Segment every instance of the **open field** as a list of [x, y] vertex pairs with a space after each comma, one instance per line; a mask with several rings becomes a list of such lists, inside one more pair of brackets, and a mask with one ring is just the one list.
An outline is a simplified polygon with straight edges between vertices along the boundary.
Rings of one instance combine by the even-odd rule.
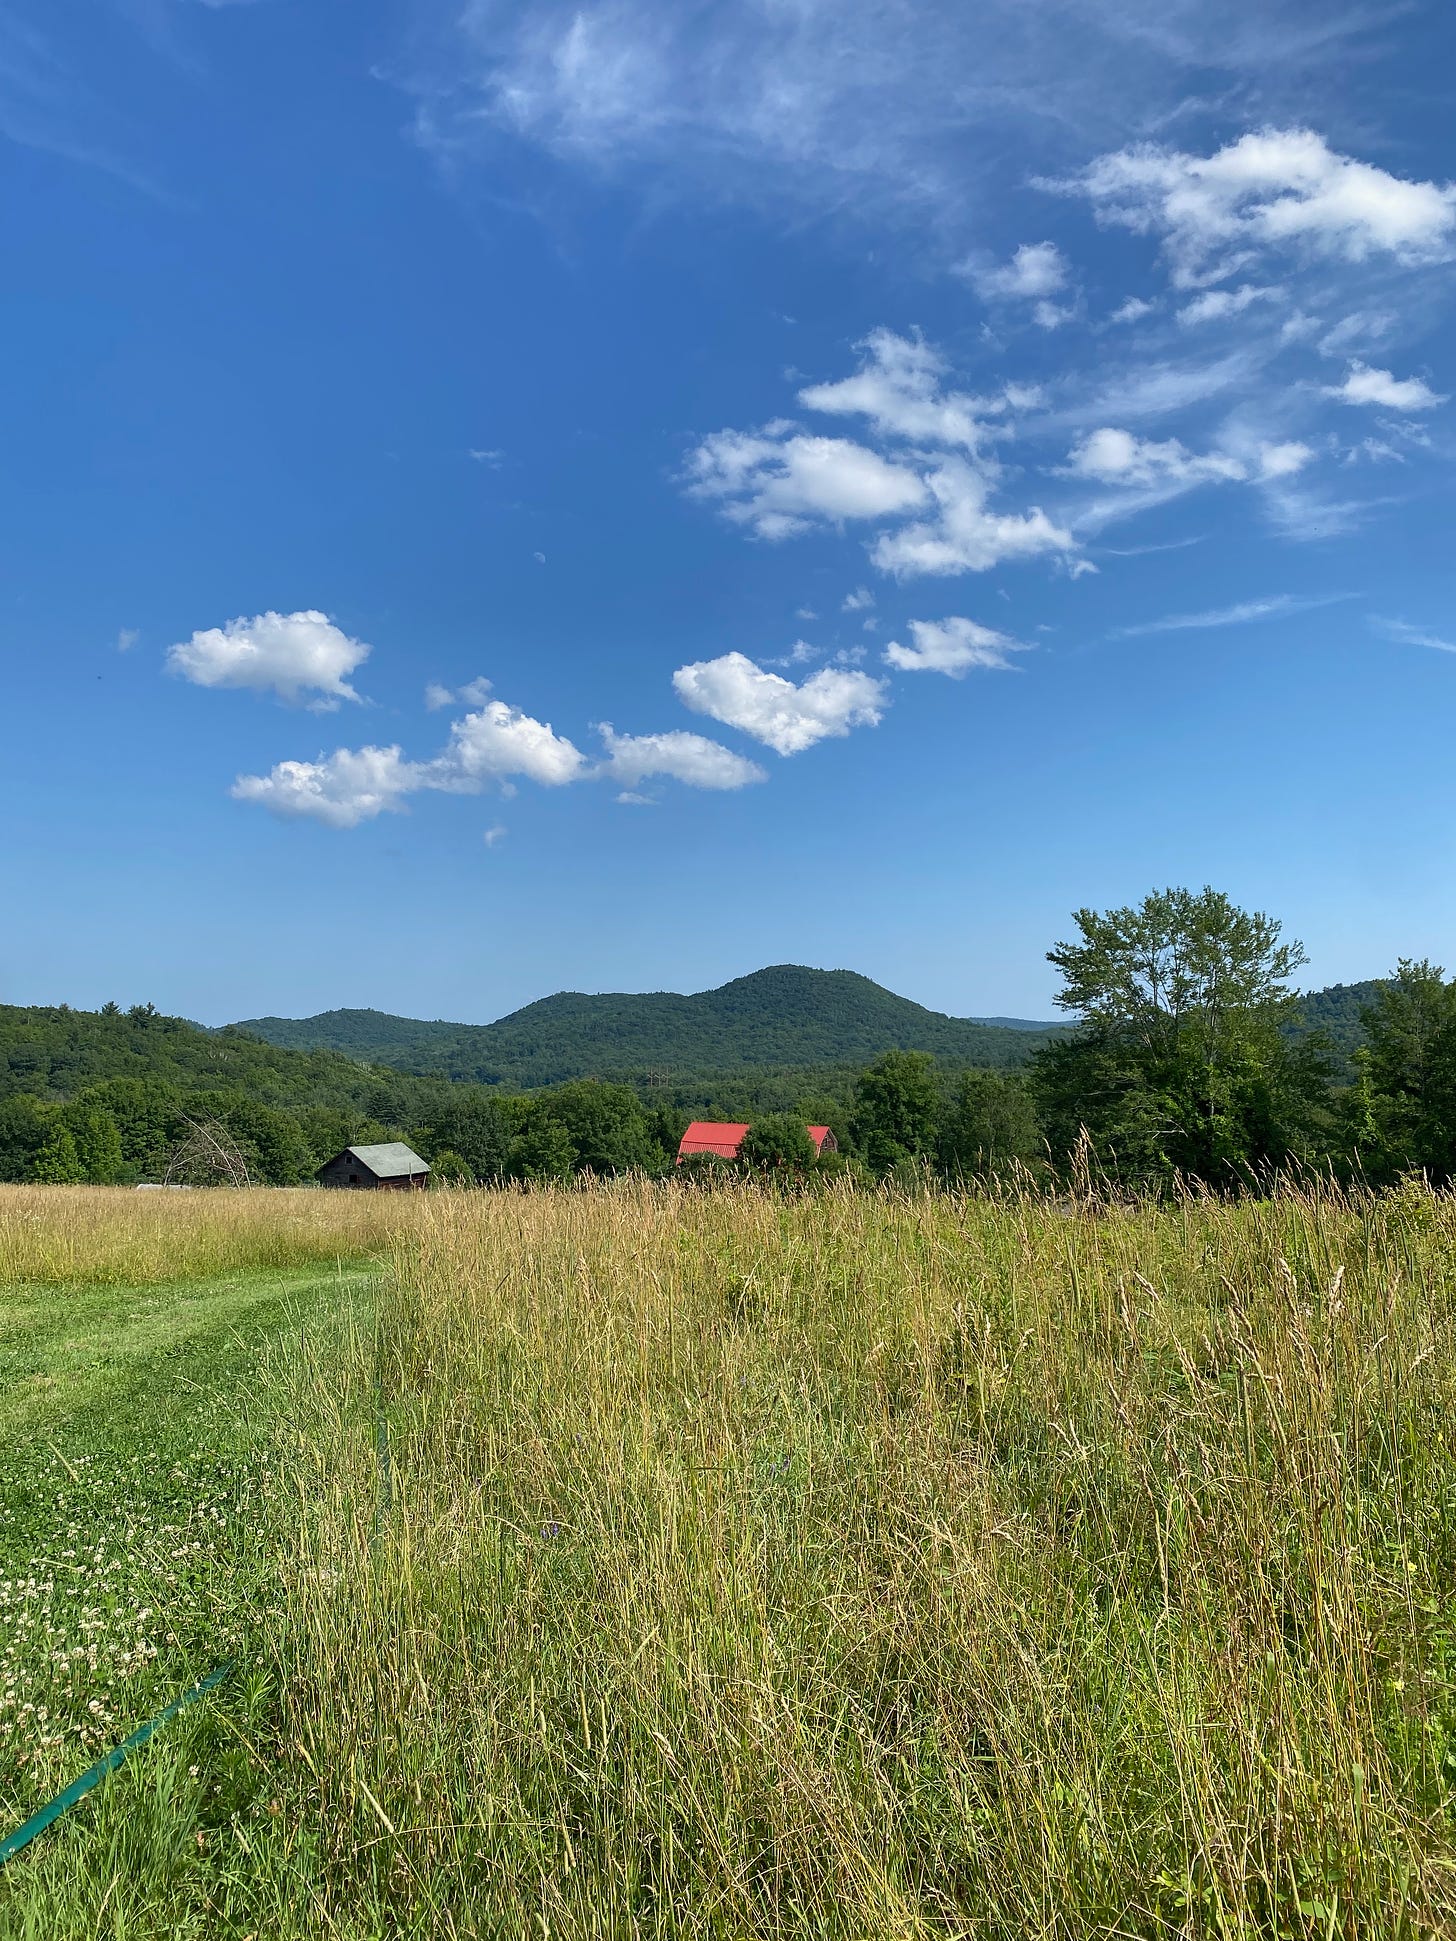
[[1118, 1208], [947, 1197], [694, 1192], [627, 1183], [591, 1191], [374, 1196], [0, 1191], [0, 1579], [7, 1598], [0, 1773], [6, 1824], [219, 1658], [237, 1655], [237, 1675], [0, 1877], [0, 1935], [961, 1936], [1421, 1936], [1456, 1926], [1456, 1204], [1411, 1187], [1387, 1198]]

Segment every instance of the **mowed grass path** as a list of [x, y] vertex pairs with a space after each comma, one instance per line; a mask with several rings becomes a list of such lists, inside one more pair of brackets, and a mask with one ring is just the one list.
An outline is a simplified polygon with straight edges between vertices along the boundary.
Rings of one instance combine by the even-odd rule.
[[[101, 1284], [29, 1281], [0, 1285], [0, 1835], [9, 1831], [120, 1739], [230, 1656], [239, 1667], [217, 1696], [184, 1715], [0, 1874], [0, 1936], [259, 1934], [307, 1927], [308, 1865], [276, 1809], [271, 1763], [257, 1736], [276, 1707], [270, 1637], [284, 1617], [271, 1588], [277, 1366], [330, 1341], [341, 1317], [372, 1298], [377, 1273], [367, 1264], [314, 1260], [300, 1267], [257, 1266], [248, 1255], [277, 1255], [289, 1195], [254, 1201], [251, 1237], [236, 1204], [221, 1208], [227, 1238], [204, 1239], [206, 1207], [160, 1209], [104, 1195], [0, 1196], [0, 1246], [33, 1270], [88, 1264]], [[245, 1264], [200, 1278], [159, 1279], [170, 1263], [232, 1256]], [[316, 1233], [304, 1252], [327, 1253], [348, 1235]], [[250, 1823], [270, 1858], [260, 1867], [249, 1861]], [[151, 1276], [138, 1284], [115, 1278], [129, 1267]]]

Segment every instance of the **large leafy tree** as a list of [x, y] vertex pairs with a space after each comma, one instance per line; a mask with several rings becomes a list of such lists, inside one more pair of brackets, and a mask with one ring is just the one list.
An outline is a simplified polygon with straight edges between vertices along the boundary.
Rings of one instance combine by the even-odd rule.
[[1356, 1085], [1368, 1088], [1367, 1141], [1373, 1131], [1374, 1153], [1367, 1147], [1360, 1155], [1364, 1168], [1380, 1178], [1418, 1169], [1443, 1182], [1456, 1177], [1456, 982], [1448, 983], [1441, 968], [1426, 961], [1402, 960], [1363, 1015], [1368, 1042], [1368, 1056]]
[[1042, 1135], [1030, 1089], [1021, 1074], [995, 1071], [973, 1071], [962, 1074], [952, 1093], [942, 1122], [941, 1163], [950, 1179], [996, 1176], [1033, 1163], [1042, 1151]]
[[1147, 1179], [1187, 1176], [1228, 1187], [1315, 1151], [1325, 1099], [1327, 1062], [1318, 1037], [1289, 1038], [1299, 1015], [1289, 982], [1306, 958], [1299, 943], [1283, 940], [1276, 920], [1240, 909], [1221, 893], [1207, 888], [1156, 892], [1135, 907], [1075, 913], [1078, 937], [1047, 952], [1064, 979], [1057, 1003], [1080, 1017], [1081, 1029], [1039, 1053], [1035, 1075], [1043, 1115], [1054, 1145], [1069, 1153], [1085, 1134], [1101, 1165], [1124, 1176]]
[[923, 1052], [889, 1051], [861, 1074], [858, 1081], [851, 1127], [856, 1146], [871, 1169], [882, 1175], [899, 1166], [932, 1157], [937, 1148], [942, 1102], [932, 1058]]
[[802, 1177], [815, 1166], [817, 1151], [804, 1122], [795, 1115], [769, 1113], [751, 1121], [739, 1150], [739, 1159], [745, 1169], [773, 1177]]

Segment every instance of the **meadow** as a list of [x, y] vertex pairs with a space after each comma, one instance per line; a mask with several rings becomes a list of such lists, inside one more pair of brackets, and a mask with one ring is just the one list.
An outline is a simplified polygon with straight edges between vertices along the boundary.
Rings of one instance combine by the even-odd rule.
[[1456, 1928], [1456, 1204], [1415, 1184], [1376, 1199], [1309, 1189], [1231, 1205], [828, 1190], [803, 1194], [624, 1181], [603, 1187], [407, 1196], [0, 1188], [0, 1813], [10, 1826], [114, 1738], [225, 1657], [233, 1676], [0, 1875], [0, 1935], [519, 1936], [1416, 1937]]

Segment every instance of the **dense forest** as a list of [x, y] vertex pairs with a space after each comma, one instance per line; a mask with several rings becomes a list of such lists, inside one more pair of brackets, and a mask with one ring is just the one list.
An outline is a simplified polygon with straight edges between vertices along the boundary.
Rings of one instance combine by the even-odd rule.
[[[207, 1155], [220, 1140], [254, 1180], [299, 1184], [344, 1144], [404, 1137], [449, 1181], [536, 1180], [671, 1169], [689, 1115], [749, 1120], [743, 1163], [787, 1175], [832, 1170], [872, 1178], [930, 1168], [949, 1180], [1021, 1171], [1053, 1182], [1090, 1173], [1140, 1189], [1193, 1180], [1219, 1191], [1244, 1189], [1292, 1166], [1384, 1182], [1416, 1170], [1443, 1181], [1456, 1174], [1456, 987], [1433, 965], [1402, 961], [1389, 978], [1297, 995], [1292, 981], [1305, 958], [1270, 918], [1240, 911], [1216, 891], [1164, 890], [1130, 910], [1076, 912], [1077, 937], [1047, 952], [1063, 979], [1064, 1026], [954, 1020], [923, 1010], [855, 975], [779, 967], [695, 998], [552, 998], [490, 1028], [429, 1026], [370, 1012], [332, 1013], [341, 1046], [368, 1043], [391, 1062], [369, 1063], [340, 1049], [279, 1046], [238, 1025], [212, 1032], [141, 1005], [127, 1011], [0, 1007], [0, 1180], [117, 1182], [214, 1176]], [[576, 1075], [534, 1088], [450, 1077], [469, 1049], [446, 1035], [511, 1026], [518, 1063]], [[805, 1122], [830, 1124], [841, 1151], [823, 1162], [806, 1145]], [[413, 1043], [426, 1071], [401, 1070]]]
[[923, 1051], [952, 1067], [1017, 1067], [1062, 1026], [1017, 1020], [958, 1019], [926, 1009], [855, 973], [781, 964], [695, 995], [557, 993], [485, 1026], [411, 1020], [371, 1010], [337, 1010], [301, 1020], [258, 1018], [235, 1026], [280, 1047], [331, 1050], [396, 1069], [524, 1090], [592, 1076], [642, 1084], [662, 1075], [697, 1074], [713, 1086], [738, 1076], [807, 1068], [854, 1070], [888, 1048]]

